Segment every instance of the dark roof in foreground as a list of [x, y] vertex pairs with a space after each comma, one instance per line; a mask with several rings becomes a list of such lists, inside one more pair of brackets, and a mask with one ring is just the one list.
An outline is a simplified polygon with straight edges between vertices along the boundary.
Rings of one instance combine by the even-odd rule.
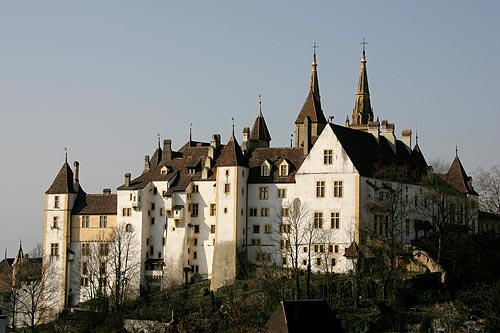
[[81, 194], [77, 197], [74, 207], [72, 211], [73, 214], [84, 215], [117, 215], [117, 194]]

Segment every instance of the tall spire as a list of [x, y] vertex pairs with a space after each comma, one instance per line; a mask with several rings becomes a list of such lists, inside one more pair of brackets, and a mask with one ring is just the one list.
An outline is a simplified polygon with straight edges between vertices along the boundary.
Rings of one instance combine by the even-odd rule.
[[363, 46], [360, 69], [360, 73], [356, 95], [355, 105], [353, 109], [352, 119], [352, 123], [353, 127], [360, 127], [367, 126], [368, 122], [373, 121], [373, 111], [371, 105], [366, 66], [365, 46], [367, 43], [364, 38], [362, 44]]
[[320, 97], [317, 70], [316, 52], [316, 48], [320, 47], [318, 46], [315, 41], [312, 47], [313, 51], [312, 70], [311, 75], [310, 86], [310, 90], [317, 98], [319, 102]]
[[250, 133], [250, 148], [252, 149], [257, 148], [270, 147], [271, 137], [265, 121], [264, 117], [262, 113], [262, 97], [259, 93], [259, 113], [253, 125], [252, 129]]

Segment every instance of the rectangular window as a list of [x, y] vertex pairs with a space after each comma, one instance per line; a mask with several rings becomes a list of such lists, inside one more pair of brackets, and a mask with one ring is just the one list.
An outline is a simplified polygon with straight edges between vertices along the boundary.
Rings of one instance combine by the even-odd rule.
[[82, 263], [82, 275], [88, 275], [88, 262], [84, 261]]
[[331, 149], [325, 149], [324, 152], [323, 164], [328, 165], [334, 164], [333, 163], [333, 150]]
[[197, 253], [195, 250], [193, 253], [193, 259], [197, 259]]
[[323, 228], [323, 213], [321, 212], [315, 212], [314, 215], [314, 227], [315, 229], [319, 229]]
[[100, 216], [100, 228], [107, 228], [107, 216]]
[[289, 217], [289, 207], [282, 207], [281, 210], [281, 217]]
[[59, 196], [55, 196], [54, 199], [54, 208], [61, 208], [59, 207], [60, 205], [59, 200]]
[[100, 266], [100, 270], [99, 271], [101, 275], [105, 275], [106, 273], [106, 264], [105, 262], [101, 262]]
[[215, 233], [216, 229], [216, 226], [214, 225], [210, 225], [210, 233]]
[[290, 224], [281, 224], [280, 227], [280, 232], [283, 233], [290, 233], [291, 229], [291, 228]]
[[286, 164], [281, 164], [280, 167], [280, 176], [284, 177], [287, 176], [288, 176], [288, 165]]
[[261, 211], [261, 216], [264, 217], [268, 217], [269, 215], [269, 208], [262, 208]]
[[340, 227], [340, 212], [331, 212], [331, 229], [339, 229]]
[[191, 216], [193, 217], [197, 217], [198, 215], [199, 206], [198, 203], [193, 203], [192, 205]]
[[339, 198], [343, 197], [343, 181], [334, 181], [333, 189], [334, 191], [334, 197]]
[[81, 255], [84, 256], [89, 256], [90, 254], [90, 244], [86, 243], [82, 243], [84, 244], [81, 244]]
[[321, 258], [316, 258], [316, 264], [317, 266], [321, 266]]
[[58, 229], [58, 218], [59, 217], [55, 216], [53, 218], [52, 228], [54, 229]]
[[337, 259], [333, 258], [331, 260], [331, 265], [332, 267], [336, 265], [336, 260]]
[[152, 246], [150, 246], [150, 255], [153, 256], [154, 252], [154, 247]]
[[89, 216], [82, 216], [81, 221], [82, 228], [89, 228]]
[[337, 253], [339, 252], [339, 245], [335, 245], [334, 248], [334, 252]]
[[122, 208], [122, 216], [131, 216], [131, 208]]
[[259, 188], [259, 199], [263, 200], [267, 200], [268, 198], [268, 187], [267, 187], [264, 186]]
[[109, 252], [109, 244], [105, 243], [101, 243], [100, 246], [100, 255], [103, 256], [107, 256]]
[[265, 225], [265, 233], [268, 234], [272, 233], [272, 226], [268, 224], [269, 225]]
[[210, 206], [210, 216], [215, 216], [216, 214], [216, 205], [215, 203], [211, 203]]
[[287, 265], [287, 257], [282, 257], [282, 263], [283, 265]]
[[192, 192], [194, 193], [198, 193], [199, 191], [199, 186], [196, 184], [192, 184]]
[[269, 164], [268, 166], [265, 162], [262, 166], [261, 164], [261, 176], [266, 177], [268, 177], [270, 174], [270, 169]]
[[287, 196], [287, 189], [283, 188], [279, 188], [281, 189], [278, 189], [278, 197], [281, 198], [286, 198]]
[[59, 244], [57, 243], [51, 243], [51, 256], [59, 256]]
[[200, 226], [198, 225], [194, 225], [194, 233], [199, 233], [200, 231]]
[[285, 239], [283, 239], [280, 241], [280, 245], [281, 249], [287, 249], [287, 250], [291, 248], [291, 245], [289, 241]]
[[151, 203], [151, 211], [154, 211], [155, 209], [155, 203]]
[[321, 198], [325, 197], [325, 181], [317, 181], [316, 184], [316, 196], [317, 198]]
[[224, 186], [224, 193], [226, 194], [230, 193], [230, 183], [225, 183]]
[[315, 245], [314, 246], [314, 252], [319, 253], [324, 253], [324, 245], [322, 244], [317, 244]]
[[253, 217], [257, 216], [257, 208], [249, 208], [249, 216]]
[[155, 219], [153, 216], [151, 219], [151, 224], [154, 225], [155, 223]]
[[253, 233], [260, 233], [260, 225], [253, 225]]
[[261, 240], [258, 238], [252, 238], [252, 242], [251, 240], [253, 246], [260, 246], [261, 244]]
[[308, 247], [306, 246], [303, 247], [303, 252], [306, 253], [308, 252]]
[[81, 286], [88, 287], [89, 285], [89, 278], [87, 277], [82, 277], [81, 280]]
[[332, 253], [334, 249], [333, 245], [329, 244], [331, 245], [328, 245], [328, 252]]

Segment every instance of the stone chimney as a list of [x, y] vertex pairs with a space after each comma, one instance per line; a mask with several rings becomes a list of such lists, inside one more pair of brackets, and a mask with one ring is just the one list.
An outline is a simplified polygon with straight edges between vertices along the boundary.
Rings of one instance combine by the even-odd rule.
[[150, 157], [149, 155], [145, 155], [144, 162], [144, 172], [148, 172], [150, 169]]
[[163, 142], [163, 160], [166, 161], [170, 161], [172, 158], [172, 141], [169, 139], [165, 139]]
[[79, 162], [77, 161], [75, 161], [74, 164], [73, 177], [74, 175], [73, 183], [73, 187], [75, 192], [78, 192], [79, 190]]
[[103, 190], [103, 194], [111, 194], [111, 188], [104, 188]]
[[125, 173], [125, 177], [124, 186], [126, 187], [130, 187], [131, 175], [130, 173]]
[[395, 153], [396, 151], [396, 138], [394, 134], [394, 131], [395, 127], [393, 123], [389, 123], [387, 120], [383, 120], [381, 124], [381, 135], [385, 137], [389, 142], [391, 144], [391, 148]]
[[405, 145], [409, 152], [411, 152], [412, 147], [411, 143], [411, 139], [412, 133], [411, 129], [404, 129], [402, 132], [402, 141]]
[[250, 133], [250, 129], [249, 127], [245, 127], [244, 129], [243, 127], [243, 134], [242, 143], [241, 147], [243, 152], [246, 152], [249, 148]]
[[220, 134], [213, 134], [210, 142], [210, 146], [216, 149], [220, 146]]
[[368, 133], [372, 134], [378, 142], [379, 141], [380, 123], [377, 121], [373, 121], [368, 123]]

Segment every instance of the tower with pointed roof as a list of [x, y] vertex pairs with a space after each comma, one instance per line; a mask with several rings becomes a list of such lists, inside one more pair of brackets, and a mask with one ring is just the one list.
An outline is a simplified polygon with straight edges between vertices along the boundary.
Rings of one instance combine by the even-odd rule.
[[256, 148], [269, 148], [270, 146], [271, 136], [266, 123], [264, 117], [262, 113], [262, 103], [259, 99], [259, 113], [252, 127], [252, 129], [249, 133], [248, 138], [245, 138], [244, 144], [245, 148], [242, 150], [252, 150]]
[[322, 110], [320, 97], [318, 76], [317, 69], [316, 54], [314, 50], [312, 65], [312, 69], [309, 90], [308, 94], [300, 112], [295, 122], [295, 147], [303, 148], [304, 155], [307, 155], [312, 146], [319, 136], [326, 125], [327, 121]]
[[363, 44], [363, 50], [361, 60], [360, 72], [357, 89], [356, 96], [355, 105], [353, 109], [352, 115], [352, 119], [351, 123], [347, 117], [346, 122], [347, 127], [351, 127], [357, 129], [367, 131], [368, 129], [368, 124], [374, 120], [373, 110], [371, 105], [366, 64], [366, 58], [365, 54], [364, 41]]

